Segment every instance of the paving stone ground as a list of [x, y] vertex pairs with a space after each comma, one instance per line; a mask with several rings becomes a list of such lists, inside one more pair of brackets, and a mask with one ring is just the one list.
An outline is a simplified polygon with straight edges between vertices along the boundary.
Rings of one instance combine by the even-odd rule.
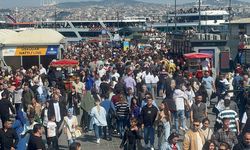
[[[76, 140], [81, 143], [82, 147], [82, 150], [120, 150], [119, 146], [121, 142], [121, 139], [117, 137], [119, 136], [117, 135], [113, 135], [112, 141], [107, 141], [103, 139], [101, 139], [100, 144], [97, 144], [96, 141], [94, 134], [91, 130], [90, 132], [86, 133], [81, 137]], [[67, 140], [65, 135], [63, 133], [62, 135], [59, 139], [59, 143], [60, 147], [61, 150], [67, 150], [68, 148]], [[211, 121], [211, 122], [210, 126], [213, 127], [215, 120], [215, 114], [214, 114], [210, 111], [213, 109], [209, 109], [208, 112], [208, 116]], [[184, 138], [183, 137], [184, 133], [182, 132], [181, 131], [180, 146]], [[155, 149], [157, 150], [157, 145], [158, 139], [157, 141], [157, 136], [155, 136]], [[161, 101], [162, 100], [157, 100], [158, 105]], [[144, 146], [144, 143], [142, 139], [142, 143]], [[217, 99], [212, 100], [215, 102], [216, 100]], [[188, 125], [189, 127], [189, 122]]]

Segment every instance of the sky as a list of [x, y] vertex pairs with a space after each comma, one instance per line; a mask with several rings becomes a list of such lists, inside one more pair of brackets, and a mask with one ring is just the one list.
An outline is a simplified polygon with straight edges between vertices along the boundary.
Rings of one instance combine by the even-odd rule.
[[[39, 6], [41, 4], [41, 0], [0, 0], [0, 8], [7, 8], [22, 7], [35, 6]], [[160, 3], [164, 3], [173, 4], [174, 0], [139, 0], [137, 1], [151, 2]], [[185, 3], [190, 2], [194, 2], [197, 0], [177, 0], [177, 4]], [[95, 1], [93, 0], [58, 0], [56, 1], [65, 2], [82, 1]], [[249, 0], [241, 0], [244, 1], [249, 2]], [[97, 1], [99, 0], [94, 0]]]

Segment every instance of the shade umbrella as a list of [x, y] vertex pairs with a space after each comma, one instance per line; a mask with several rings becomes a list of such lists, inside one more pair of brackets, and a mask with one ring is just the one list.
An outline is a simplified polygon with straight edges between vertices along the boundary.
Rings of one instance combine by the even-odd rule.
[[51, 62], [50, 65], [52, 67], [75, 67], [79, 65], [79, 61], [75, 60], [67, 59], [63, 59], [59, 60], [56, 60]]
[[203, 53], [186, 53], [188, 54], [184, 54], [184, 58], [189, 59], [197, 59], [208, 58], [212, 58], [213, 56], [213, 54]]

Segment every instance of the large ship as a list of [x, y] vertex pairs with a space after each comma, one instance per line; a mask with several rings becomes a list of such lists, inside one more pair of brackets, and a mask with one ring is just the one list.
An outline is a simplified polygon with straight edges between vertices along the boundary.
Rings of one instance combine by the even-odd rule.
[[146, 25], [146, 21], [147, 19], [143, 17], [129, 17], [121, 20], [107, 20], [85, 21], [78, 21], [60, 20], [36, 22], [0, 22], [0, 29], [12, 29], [17, 31], [28, 30], [26, 29], [37, 28], [48, 28], [57, 30], [59, 32], [67, 38], [67, 41], [78, 41], [87, 38], [91, 38], [96, 37], [105, 36], [109, 39], [113, 39], [115, 34], [115, 33], [119, 33], [120, 30], [126, 28], [144, 28]]
[[149, 24], [148, 25], [161, 31], [170, 32], [175, 31], [179, 31], [194, 30], [202, 32], [222, 32], [226, 30], [227, 29], [225, 25], [229, 20], [229, 13], [228, 11], [221, 8], [221, 9], [213, 9], [208, 6], [202, 5], [200, 8], [200, 12], [199, 10], [199, 6], [198, 8], [196, 4], [194, 7], [186, 10], [182, 9], [176, 11], [170, 12], [169, 12], [164, 16], [163, 17], [163, 22], [159, 23], [155, 23]]

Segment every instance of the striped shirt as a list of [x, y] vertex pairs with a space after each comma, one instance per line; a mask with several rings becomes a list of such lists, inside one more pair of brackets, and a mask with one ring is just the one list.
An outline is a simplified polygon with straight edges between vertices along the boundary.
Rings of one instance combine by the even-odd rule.
[[230, 119], [230, 123], [229, 127], [231, 131], [236, 132], [237, 132], [236, 120], [237, 121], [239, 121], [239, 118], [237, 113], [233, 110], [229, 109], [226, 109], [222, 111], [218, 114], [217, 121], [217, 122], [222, 124], [223, 122], [223, 118], [228, 118]]
[[116, 112], [117, 116], [120, 117], [125, 117], [129, 115], [129, 106], [127, 102], [121, 103], [123, 102], [118, 102], [115, 104]]

